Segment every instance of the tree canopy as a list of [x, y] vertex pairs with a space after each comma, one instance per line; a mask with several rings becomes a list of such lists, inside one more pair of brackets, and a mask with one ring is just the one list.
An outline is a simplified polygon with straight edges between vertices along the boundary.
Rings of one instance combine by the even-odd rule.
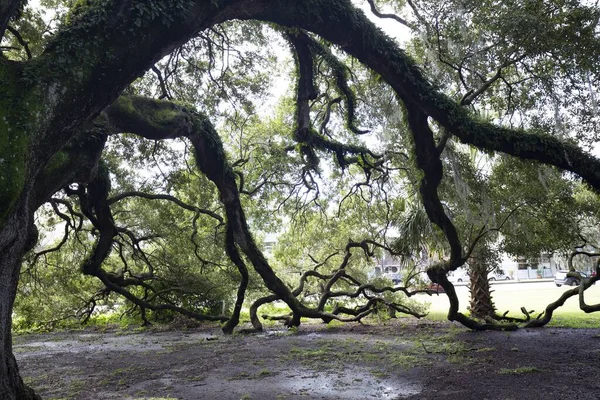
[[[458, 298], [446, 275], [472, 259], [481, 259], [500, 231], [505, 249], [511, 253], [571, 247], [588, 234], [584, 222], [597, 217], [596, 194], [600, 187], [600, 160], [587, 150], [597, 139], [598, 23], [600, 9], [575, 0], [508, 2], [436, 1], [264, 0], [128, 0], [44, 1], [0, 0], [0, 339], [0, 398], [35, 399], [35, 393], [22, 382], [12, 350], [11, 324], [17, 290], [24, 297], [37, 281], [45, 293], [82, 305], [69, 310], [88, 319], [99, 301], [109, 304], [125, 301], [149, 324], [149, 315], [180, 313], [196, 319], [222, 321], [225, 333], [237, 327], [249, 288], [253, 296], [249, 311], [254, 328], [262, 329], [257, 308], [276, 299], [286, 303], [290, 314], [269, 316], [297, 327], [302, 317], [346, 321], [359, 320], [383, 307], [419, 317], [424, 314], [406, 298], [425, 289], [370, 279], [367, 271], [373, 257], [385, 251], [407, 259], [425, 247], [438, 249], [439, 261], [428, 264], [427, 276], [444, 288], [450, 300], [448, 317], [474, 329], [516, 329], [520, 326], [544, 326], [567, 297], [578, 295], [584, 312], [599, 311], [600, 305], [585, 305], [584, 293], [599, 277], [583, 280], [534, 319], [526, 312], [523, 320], [483, 322], [458, 312]], [[370, 21], [359, 6], [407, 27], [413, 35], [403, 46]], [[261, 234], [280, 230], [283, 248], [266, 258], [260, 242]], [[21, 313], [34, 312], [36, 304], [18, 299]], [[51, 242], [39, 244], [40, 232]], [[519, 187], [534, 182], [526, 194]], [[394, 230], [403, 235], [391, 243]], [[270, 98], [278, 90], [279, 102]]]

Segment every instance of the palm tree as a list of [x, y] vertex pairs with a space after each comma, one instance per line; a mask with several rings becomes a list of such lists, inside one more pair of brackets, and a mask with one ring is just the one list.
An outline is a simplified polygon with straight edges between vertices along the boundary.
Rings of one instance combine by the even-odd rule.
[[470, 302], [470, 312], [472, 316], [485, 319], [496, 317], [496, 309], [492, 299], [488, 274], [490, 270], [491, 253], [485, 244], [474, 251], [469, 259], [470, 279], [470, 291], [471, 295]]

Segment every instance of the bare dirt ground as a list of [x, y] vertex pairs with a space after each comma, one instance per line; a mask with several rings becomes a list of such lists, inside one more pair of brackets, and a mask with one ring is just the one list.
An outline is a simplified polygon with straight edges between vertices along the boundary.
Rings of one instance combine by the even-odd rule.
[[296, 331], [274, 330], [260, 334], [252, 333], [223, 336], [217, 326], [209, 325], [183, 331], [150, 330], [142, 332], [101, 332], [87, 331], [19, 336], [15, 338], [15, 351], [24, 378], [45, 399], [371, 399], [600, 399], [600, 329], [566, 329], [548, 328], [510, 332], [471, 332], [451, 324], [401, 319], [380, 325], [347, 324], [343, 326], [303, 325]]

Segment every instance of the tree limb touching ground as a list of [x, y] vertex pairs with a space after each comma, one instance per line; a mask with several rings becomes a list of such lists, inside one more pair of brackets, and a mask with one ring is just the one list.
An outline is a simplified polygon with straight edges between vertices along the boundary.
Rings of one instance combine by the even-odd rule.
[[[233, 20], [261, 20], [311, 32], [332, 43], [364, 64], [392, 87], [406, 108], [415, 144], [419, 147], [419, 166], [430, 181], [423, 182], [421, 193], [429, 216], [444, 232], [451, 248], [450, 260], [431, 270], [430, 276], [445, 288], [451, 299], [449, 317], [476, 329], [482, 328], [457, 312], [458, 302], [444, 272], [458, 268], [464, 256], [451, 222], [440, 206], [437, 190], [440, 178], [439, 151], [432, 139], [428, 123], [432, 120], [455, 137], [482, 150], [503, 152], [520, 158], [539, 161], [575, 173], [596, 190], [600, 190], [600, 161], [576, 145], [541, 132], [510, 129], [483, 122], [436, 89], [424, 76], [415, 62], [347, 0], [230, 0], [122, 1], [104, 0], [79, 4], [70, 13], [59, 31], [51, 37], [40, 55], [21, 63], [0, 55], [0, 161], [0, 328], [0, 397], [8, 400], [36, 398], [20, 377], [12, 350], [11, 323], [13, 305], [23, 256], [37, 242], [37, 230], [33, 222], [33, 213], [57, 191], [73, 182], [89, 183], [96, 175], [97, 162], [108, 133], [130, 132], [154, 140], [186, 136], [194, 146], [198, 167], [218, 188], [235, 246], [230, 246], [229, 253], [237, 259], [235, 247], [259, 274], [268, 288], [292, 309], [294, 324], [301, 316], [339, 319], [336, 315], [304, 306], [272, 269], [252, 238], [241, 203], [235, 175], [228, 164], [218, 134], [206, 118], [175, 104], [122, 95], [127, 86], [164, 57], [199, 33], [220, 23]], [[116, 230], [104, 203], [87, 215], [100, 226], [101, 235], [96, 251], [83, 267], [89, 272], [95, 272], [109, 286], [115, 284], [97, 268], [108, 253]], [[19, 0], [0, 0], [0, 37], [4, 37], [8, 26], [23, 3]], [[99, 200], [106, 200], [106, 193], [98, 189]], [[235, 263], [243, 274], [243, 263]]]
[[[354, 247], [360, 247], [367, 253], [370, 242], [351, 243], [347, 246], [345, 259], [337, 273], [327, 282], [327, 289], [322, 296], [317, 308], [307, 308], [296, 298], [302, 290], [303, 279], [299, 291], [291, 291], [275, 273], [252, 238], [240, 200], [234, 173], [226, 159], [220, 138], [208, 120], [202, 116], [168, 102], [128, 96], [122, 97], [105, 111], [108, 123], [114, 131], [127, 131], [145, 137], [147, 128], [150, 132], [150, 139], [169, 138], [181, 135], [187, 137], [194, 146], [197, 166], [215, 185], [219, 191], [221, 200], [225, 206], [228, 241], [227, 246], [229, 255], [240, 270], [243, 278], [238, 293], [236, 308], [238, 315], [247, 282], [247, 278], [243, 261], [237, 252], [238, 247], [266, 283], [267, 287], [289, 306], [293, 313], [290, 325], [298, 326], [301, 317], [318, 318], [329, 321], [333, 319], [346, 320], [335, 313], [325, 313], [324, 306], [328, 298], [343, 295], [329, 292], [338, 279], [347, 278], [345, 268], [351, 255], [349, 250]], [[144, 113], [138, 110], [149, 107], [156, 110], [166, 109], [170, 111], [168, 118], [148, 120], [143, 118]], [[358, 292], [349, 296], [354, 297], [369, 290], [380, 293], [384, 291], [393, 292], [402, 291], [408, 295], [415, 294], [403, 288], [396, 289], [390, 288], [383, 290], [370, 285], [360, 285]], [[417, 316], [423, 316], [411, 311], [407, 308], [396, 304], [393, 308]], [[369, 311], [353, 317], [352, 320], [359, 320], [375, 310], [369, 307]], [[227, 330], [233, 329], [237, 323], [229, 321]], [[130, 115], [125, 111], [125, 107], [135, 110]], [[306, 273], [305, 278], [315, 274]], [[377, 301], [373, 301], [369, 304], [374, 306]], [[262, 328], [256, 323], [257, 330]], [[234, 316], [232, 321], [238, 317]]]

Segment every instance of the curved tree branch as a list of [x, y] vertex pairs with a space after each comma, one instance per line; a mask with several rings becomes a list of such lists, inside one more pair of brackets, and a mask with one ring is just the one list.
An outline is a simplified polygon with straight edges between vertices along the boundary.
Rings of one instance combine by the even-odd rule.
[[154, 200], [166, 200], [172, 202], [180, 207], [193, 212], [206, 215], [211, 217], [218, 221], [222, 225], [224, 222], [223, 217], [215, 212], [208, 210], [199, 208], [188, 204], [173, 196], [164, 194], [153, 194], [137, 191], [127, 191], [119, 194], [108, 199], [107, 200], [108, 206], [126, 198], [132, 197], [136, 197]]
[[16, 38], [19, 43], [24, 49], [29, 60], [32, 59], [32, 54], [29, 48], [28, 44], [17, 30], [7, 25], [6, 29]]
[[235, 243], [233, 228], [228, 224], [226, 236], [226, 248], [228, 256], [237, 267], [241, 277], [241, 280], [238, 286], [237, 296], [232, 315], [222, 328], [224, 333], [228, 334], [232, 333], [234, 328], [238, 325], [240, 315], [244, 300], [245, 294], [249, 280], [249, 274], [246, 266], [240, 255]]
[[[346, 67], [337, 60], [331, 53], [305, 33], [299, 31], [285, 34], [287, 38], [293, 46], [297, 62], [298, 79], [297, 98], [296, 102], [297, 106], [296, 115], [297, 122], [295, 138], [299, 143], [303, 144], [302, 149], [307, 157], [310, 165], [318, 165], [318, 159], [313, 149], [323, 150], [333, 152], [336, 156], [339, 164], [343, 167], [351, 163], [355, 163], [359, 160], [346, 157], [346, 153], [363, 156], [366, 161], [368, 156], [377, 159], [382, 158], [365, 147], [345, 144], [328, 139], [314, 129], [311, 122], [309, 100], [315, 99], [317, 95], [314, 85], [314, 55], [317, 54], [323, 57], [334, 71], [338, 88], [345, 98], [347, 107], [347, 121], [349, 129], [355, 133], [362, 134], [368, 131], [362, 131], [354, 126], [354, 107], [355, 99], [354, 94], [347, 84]], [[365, 165], [370, 165], [368, 160]], [[321, 126], [321, 132], [325, 129]]]
[[[503, 152], [520, 158], [535, 160], [570, 171], [578, 175], [596, 190], [600, 192], [600, 160], [574, 144], [541, 132], [511, 129], [479, 121], [466, 110], [448, 97], [438, 92], [434, 86], [425, 79], [420, 69], [393, 40], [387, 37], [367, 19], [363, 13], [355, 8], [346, 0], [336, 0], [306, 4], [300, 2], [293, 8], [283, 1], [268, 2], [271, 6], [256, 13], [253, 17], [278, 23], [292, 27], [299, 27], [318, 34], [328, 40], [340, 45], [344, 50], [381, 75], [386, 82], [391, 85], [405, 105], [412, 104], [417, 107], [427, 116], [431, 117], [464, 143], [471, 144], [483, 150]], [[319, 18], [308, 18], [299, 16], [319, 15]]]
[[394, 14], [381, 13], [377, 8], [374, 2], [374, 0], [367, 0], [370, 6], [371, 12], [375, 15], [380, 18], [388, 18], [393, 19], [400, 23], [401, 24], [411, 29], [415, 29], [414, 25], [410, 23], [404, 19]]
[[119, 230], [114, 223], [110, 207], [107, 201], [110, 184], [107, 167], [101, 165], [96, 176], [87, 186], [87, 190], [80, 192], [80, 203], [83, 212], [99, 232], [100, 236], [95, 245], [92, 253], [83, 263], [81, 269], [84, 274], [97, 277], [109, 290], [121, 295], [143, 310], [167, 310], [174, 311], [199, 320], [226, 321], [230, 318], [223, 316], [214, 316], [197, 313], [172, 304], [154, 304], [138, 297], [128, 290], [125, 286], [136, 285], [146, 286], [143, 282], [143, 278], [127, 280], [120, 276], [107, 272], [102, 268], [102, 264], [108, 256], [112, 248], [114, 238]]

